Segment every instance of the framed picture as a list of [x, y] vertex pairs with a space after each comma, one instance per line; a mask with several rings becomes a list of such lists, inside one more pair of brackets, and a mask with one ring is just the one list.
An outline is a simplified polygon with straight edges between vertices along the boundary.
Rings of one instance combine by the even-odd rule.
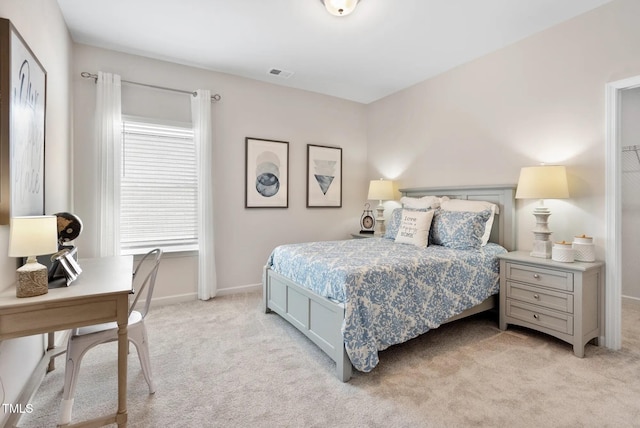
[[288, 208], [288, 142], [246, 137], [245, 142], [245, 208]]
[[307, 207], [341, 207], [342, 197], [342, 148], [307, 144]]
[[0, 224], [9, 224], [9, 218], [15, 216], [42, 215], [44, 211], [44, 173], [46, 72], [27, 44], [9, 20], [0, 19], [0, 95], [2, 99], [0, 106]]

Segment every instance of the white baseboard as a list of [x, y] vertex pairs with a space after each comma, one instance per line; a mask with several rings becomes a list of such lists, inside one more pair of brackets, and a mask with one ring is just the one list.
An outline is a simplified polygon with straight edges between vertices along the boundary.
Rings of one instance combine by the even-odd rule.
[[251, 284], [242, 286], [232, 287], [233, 288], [218, 289], [216, 295], [218, 296], [222, 296], [234, 294], [251, 292], [258, 291], [262, 289], [262, 284]]
[[[185, 293], [187, 294], [159, 297], [155, 297], [151, 300], [154, 307], [162, 306], [186, 302], [197, 300], [197, 293]], [[250, 284], [246, 285], [221, 289], [217, 290], [216, 296], [225, 296], [235, 294], [253, 292], [261, 290], [263, 284]], [[143, 305], [145, 301], [141, 300], [137, 305]]]
[[622, 301], [625, 303], [637, 304], [640, 305], [640, 298], [629, 296], [622, 295]]

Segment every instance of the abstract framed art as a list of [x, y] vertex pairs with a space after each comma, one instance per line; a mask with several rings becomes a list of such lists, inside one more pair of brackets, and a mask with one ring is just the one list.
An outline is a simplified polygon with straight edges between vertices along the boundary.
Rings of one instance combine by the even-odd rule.
[[19, 216], [40, 215], [44, 214], [44, 179], [46, 71], [10, 21], [6, 19], [0, 19], [0, 95], [3, 101], [0, 105], [0, 224], [9, 224], [10, 217]]
[[288, 142], [245, 137], [245, 208], [288, 208]]
[[320, 207], [341, 207], [342, 201], [342, 148], [307, 144], [307, 208]]

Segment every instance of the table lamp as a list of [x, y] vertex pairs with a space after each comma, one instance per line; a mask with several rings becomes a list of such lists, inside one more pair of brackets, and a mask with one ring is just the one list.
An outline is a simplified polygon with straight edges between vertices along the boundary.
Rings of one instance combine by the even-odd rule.
[[370, 181], [368, 196], [368, 200], [378, 200], [379, 204], [376, 209], [377, 211], [377, 215], [375, 227], [375, 235], [381, 235], [385, 233], [384, 220], [384, 210], [383, 201], [388, 200], [392, 200], [394, 196], [393, 183], [394, 182], [382, 179]]
[[534, 257], [547, 258], [551, 258], [551, 252], [552, 244], [549, 238], [552, 233], [548, 226], [548, 218], [551, 214], [550, 210], [544, 205], [544, 199], [562, 199], [570, 197], [569, 196], [565, 166], [549, 165], [541, 165], [543, 166], [525, 167], [521, 168], [515, 199], [540, 199], [540, 205], [534, 209], [533, 215], [536, 217], [536, 225], [533, 230], [534, 238], [533, 247], [530, 255]]
[[10, 221], [9, 252], [8, 257], [27, 257], [26, 263], [17, 270], [18, 282], [16, 292], [16, 297], [31, 297], [48, 293], [48, 272], [47, 267], [37, 262], [36, 256], [55, 253], [58, 249], [57, 221], [55, 216], [26, 216], [24, 217], [12, 217]]

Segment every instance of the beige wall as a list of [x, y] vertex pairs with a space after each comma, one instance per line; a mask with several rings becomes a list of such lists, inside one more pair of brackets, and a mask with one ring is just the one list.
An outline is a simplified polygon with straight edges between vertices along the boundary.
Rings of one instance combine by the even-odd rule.
[[[216, 266], [219, 289], [222, 293], [260, 284], [263, 267], [272, 248], [283, 243], [329, 239], [343, 239], [359, 228], [359, 219], [367, 190], [365, 106], [353, 102], [223, 74], [82, 45], [76, 45], [73, 83], [75, 90], [75, 145], [74, 156], [76, 213], [83, 219], [85, 230], [77, 243], [84, 256], [95, 255], [98, 229], [95, 220], [95, 198], [97, 186], [95, 141], [92, 124], [95, 99], [95, 85], [92, 80], [82, 79], [79, 73], [103, 71], [118, 73], [126, 80], [188, 90], [206, 88], [222, 95], [222, 100], [212, 105], [214, 136]], [[245, 140], [246, 136], [289, 141], [289, 209], [244, 209], [244, 194]], [[308, 143], [343, 147], [343, 208], [306, 209], [306, 147]], [[123, 113], [190, 121], [190, 101], [187, 95], [123, 85]], [[173, 297], [196, 298], [195, 256], [169, 257], [163, 263], [155, 297], [169, 300]]]
[[[554, 240], [571, 240], [573, 235], [585, 233], [594, 236], [599, 259], [604, 257], [605, 148], [604, 135], [604, 91], [605, 83], [640, 74], [640, 2], [633, 0], [618, 0], [609, 4], [381, 100], [368, 106], [368, 158], [371, 173], [398, 179], [400, 186], [421, 186], [516, 183], [520, 168], [544, 162], [567, 165], [571, 197], [567, 200], [547, 201], [553, 213], [549, 220]], [[518, 201], [518, 249], [530, 249], [533, 238], [531, 231], [536, 222], [531, 213], [536, 201]]]
[[[56, 2], [52, 0], [1, 0], [0, 5], [0, 17], [11, 20], [14, 25], [47, 71], [46, 122], [45, 138], [46, 142], [45, 168], [46, 214], [69, 210], [71, 206], [71, 175], [70, 160], [71, 130], [71, 104], [70, 71], [72, 59], [72, 44], [65, 24]], [[3, 403], [12, 403], [20, 392], [25, 382], [42, 354], [43, 344], [42, 335], [0, 342], [0, 380], [4, 389]], [[7, 257], [8, 235], [8, 226], [0, 226], [0, 290], [12, 287], [15, 280], [16, 259]], [[7, 415], [0, 412], [0, 426]]]

